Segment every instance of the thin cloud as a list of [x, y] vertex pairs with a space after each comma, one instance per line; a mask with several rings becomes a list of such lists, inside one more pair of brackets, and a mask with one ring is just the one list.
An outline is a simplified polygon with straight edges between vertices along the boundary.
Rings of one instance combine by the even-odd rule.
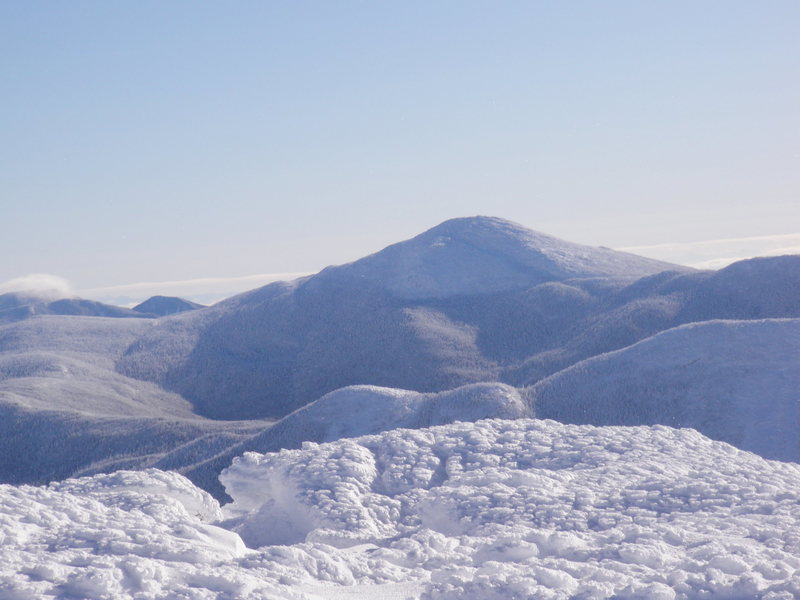
[[653, 245], [622, 247], [618, 249], [623, 251], [630, 252], [653, 249], [672, 249], [691, 248], [708, 247], [731, 244], [754, 243], [777, 243], [784, 240], [789, 241], [800, 241], [800, 233], [785, 234], [764, 236], [758, 236], [735, 238], [725, 238], [692, 242], [674, 243], [665, 243]]
[[290, 272], [288, 273], [274, 273], [225, 278], [202, 278], [185, 280], [154, 282], [143, 282], [104, 287], [84, 289], [77, 292], [80, 296], [117, 304], [133, 304], [155, 295], [166, 295], [177, 296], [207, 304], [272, 282], [290, 280], [310, 274], [306, 272]]
[[[718, 258], [709, 260], [691, 265], [696, 268], [703, 269], [719, 269], [746, 258], [752, 258], [752, 256], [744, 257], [736, 257]], [[789, 247], [781, 248], [760, 254], [757, 256], [778, 256], [800, 254], [800, 246]]]
[[800, 253], [800, 233], [790, 233], [777, 235], [730, 238], [681, 243], [670, 243], [619, 248], [621, 250], [657, 259], [704, 269], [718, 269], [737, 261], [758, 256], [774, 256]]

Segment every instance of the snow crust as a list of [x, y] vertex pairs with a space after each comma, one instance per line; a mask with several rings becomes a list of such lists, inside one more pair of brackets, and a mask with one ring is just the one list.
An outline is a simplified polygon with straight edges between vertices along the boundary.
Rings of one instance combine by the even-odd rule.
[[561, 425], [552, 421], [495, 419], [415, 430], [399, 430], [268, 454], [245, 453], [221, 477], [234, 502], [223, 507], [179, 474], [150, 470], [72, 479], [45, 487], [0, 485], [0, 598], [395, 598], [491, 600], [497, 598], [659, 598], [674, 599], [720, 598], [787, 599], [800, 596], [800, 465], [768, 461], [687, 429]]

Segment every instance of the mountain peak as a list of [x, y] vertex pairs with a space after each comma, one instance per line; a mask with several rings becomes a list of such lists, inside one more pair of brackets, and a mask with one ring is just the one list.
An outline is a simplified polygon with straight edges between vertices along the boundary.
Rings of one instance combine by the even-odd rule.
[[182, 312], [204, 308], [203, 305], [183, 299], [184, 298], [156, 295], [133, 307], [134, 311], [142, 313], [151, 314], [159, 316], [165, 316]]
[[565, 241], [501, 218], [486, 216], [474, 216], [448, 220], [411, 239], [390, 246], [379, 252], [347, 265], [329, 270], [329, 274], [344, 273], [380, 284], [399, 298], [417, 299], [488, 293], [533, 286], [543, 282], [588, 277], [639, 277], [669, 270], [688, 270], [687, 268], [609, 249], [586, 246]]
[[471, 232], [483, 230], [488, 231], [494, 230], [505, 231], [531, 231], [522, 225], [512, 221], [498, 217], [482, 215], [474, 215], [476, 216], [458, 217], [448, 219], [430, 229], [425, 232], [450, 232], [454, 233], [465, 232]]
[[558, 238], [530, 229], [518, 223], [497, 217], [478, 215], [480, 216], [462, 217], [449, 219], [427, 230], [416, 237], [431, 236], [450, 236], [454, 238], [473, 242], [481, 240], [498, 239], [504, 239], [508, 242], [516, 241], [528, 245], [546, 243], [549, 239], [557, 242]]

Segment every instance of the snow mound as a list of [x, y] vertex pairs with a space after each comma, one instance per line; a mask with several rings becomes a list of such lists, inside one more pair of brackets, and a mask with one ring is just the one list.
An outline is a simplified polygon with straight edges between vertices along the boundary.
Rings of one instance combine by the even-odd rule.
[[581, 598], [739, 598], [775, 600], [800, 596], [800, 465], [771, 462], [688, 430], [564, 425], [550, 421], [496, 419], [416, 430], [399, 430], [268, 454], [249, 453], [238, 459], [221, 477], [234, 502], [222, 507], [180, 475], [155, 471], [127, 472], [70, 480], [47, 487], [0, 486], [0, 598], [414, 598], [418, 600], [528, 598], [556, 599]]
[[279, 438], [280, 448], [299, 447], [303, 441], [324, 442], [400, 428], [421, 428], [461, 421], [475, 421], [486, 418], [515, 418], [528, 416], [528, 409], [516, 388], [500, 383], [484, 383], [460, 387], [450, 391], [437, 393], [421, 393], [401, 389], [364, 385], [346, 387], [329, 393], [286, 417], [270, 429], [265, 435], [271, 438]]
[[585, 360], [538, 383], [531, 390], [536, 416], [571, 423], [590, 423], [596, 425], [639, 425], [662, 424], [677, 427], [691, 427], [714, 439], [724, 441], [767, 458], [800, 462], [800, 433], [797, 426], [800, 421], [800, 319], [768, 319], [749, 321], [713, 321], [684, 325], [658, 334], [621, 350]]
[[434, 298], [472, 294], [483, 294], [527, 287], [540, 283], [578, 277], [616, 276], [639, 277], [669, 270], [690, 270], [686, 268], [601, 247], [593, 247], [568, 242], [524, 227], [516, 223], [495, 217], [478, 216], [448, 220], [410, 240], [392, 245], [377, 253], [350, 264], [326, 269], [318, 277], [348, 276], [378, 283], [399, 298], [411, 299]]

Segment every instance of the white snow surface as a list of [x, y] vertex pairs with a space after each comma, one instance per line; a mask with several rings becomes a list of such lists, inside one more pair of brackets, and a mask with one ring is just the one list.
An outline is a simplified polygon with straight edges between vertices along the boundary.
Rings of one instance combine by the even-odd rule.
[[178, 474], [158, 471], [123, 472], [71, 480], [45, 487], [0, 485], [0, 598], [395, 598], [492, 600], [514, 598], [787, 599], [800, 597], [800, 465], [769, 461], [688, 429], [562, 425], [545, 419], [490, 420], [413, 430], [399, 430], [268, 454], [246, 453], [220, 476], [234, 502], [223, 507]]

